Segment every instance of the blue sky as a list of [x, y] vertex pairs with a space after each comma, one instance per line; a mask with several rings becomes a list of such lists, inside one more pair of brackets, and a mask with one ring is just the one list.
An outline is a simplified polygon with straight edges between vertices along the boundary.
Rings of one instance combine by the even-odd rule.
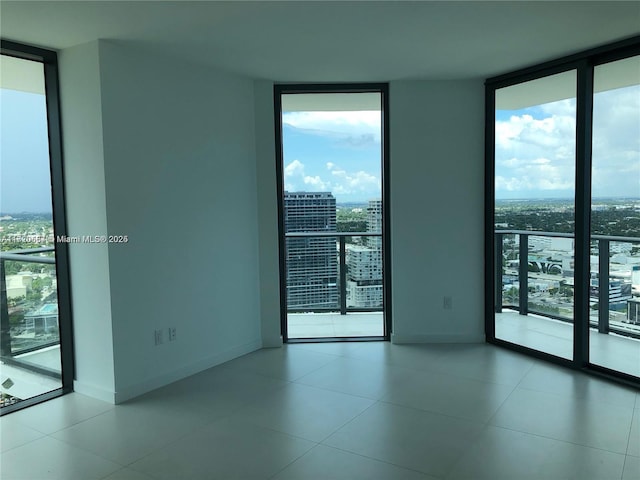
[[283, 141], [285, 189], [291, 191], [331, 191], [339, 202], [362, 202], [381, 197], [381, 113], [377, 111], [361, 111], [359, 112], [287, 112], [283, 113]]
[[45, 95], [28, 93], [5, 89], [0, 89], [0, 212], [5, 213], [34, 212], [52, 212], [46, 115]]

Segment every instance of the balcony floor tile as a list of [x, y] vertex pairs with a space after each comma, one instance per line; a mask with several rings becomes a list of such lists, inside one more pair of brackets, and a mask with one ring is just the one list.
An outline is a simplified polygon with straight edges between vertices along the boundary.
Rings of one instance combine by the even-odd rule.
[[[573, 359], [573, 324], [551, 319], [535, 314], [521, 315], [514, 311], [506, 309], [495, 315], [496, 338], [531, 348], [567, 359]], [[635, 376], [640, 377], [640, 340], [613, 334], [602, 334], [591, 328], [589, 338], [590, 350], [589, 354], [591, 363]]]
[[303, 338], [350, 337], [384, 336], [384, 318], [382, 312], [367, 313], [363, 312], [354, 312], [343, 315], [336, 313], [291, 313], [287, 314], [288, 328], [288, 335], [290, 339]]

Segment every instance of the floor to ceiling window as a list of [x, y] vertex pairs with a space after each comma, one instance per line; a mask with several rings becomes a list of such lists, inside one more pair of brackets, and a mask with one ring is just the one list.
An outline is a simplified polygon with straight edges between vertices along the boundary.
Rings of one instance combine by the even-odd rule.
[[542, 65], [487, 80], [487, 226], [486, 254], [487, 264], [487, 337], [489, 341], [528, 351], [578, 367], [585, 367], [635, 382], [640, 378], [640, 110], [640, 40], [636, 38]]
[[495, 287], [503, 296], [502, 304], [495, 317], [495, 337], [569, 359], [573, 352], [573, 315], [575, 200], [575, 157], [576, 71], [564, 72], [498, 89], [495, 93], [495, 242], [500, 253], [502, 274], [495, 278], [501, 282]]
[[0, 308], [1, 338], [0, 390], [2, 399], [2, 414], [45, 400], [71, 390], [73, 370], [71, 352], [70, 315], [65, 242], [55, 241], [65, 237], [57, 89], [56, 54], [51, 52], [3, 41], [0, 68], [2, 72], [0, 87], [0, 258]]
[[592, 180], [590, 261], [590, 317], [593, 333], [590, 337], [590, 361], [595, 364], [640, 378], [640, 55], [594, 66], [593, 91]]
[[285, 340], [307, 339], [384, 338], [388, 336], [386, 312], [388, 304], [388, 271], [385, 254], [386, 194], [384, 169], [385, 161], [385, 86], [287, 86], [276, 86], [276, 123], [278, 127], [278, 168], [280, 200], [281, 268], [283, 311], [283, 331]]

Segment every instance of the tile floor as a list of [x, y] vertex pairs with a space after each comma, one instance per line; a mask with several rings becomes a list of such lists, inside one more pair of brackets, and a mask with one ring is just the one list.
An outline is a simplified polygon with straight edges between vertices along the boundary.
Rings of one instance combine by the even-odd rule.
[[[571, 324], [532, 314], [524, 316], [504, 308], [503, 313], [496, 315], [496, 337], [565, 358], [573, 358], [573, 336]], [[325, 337], [374, 336], [380, 337], [384, 335], [383, 323], [384, 319], [382, 312], [357, 313], [342, 315], [335, 313], [324, 313], [288, 314], [289, 338], [299, 339]], [[640, 377], [640, 340], [613, 334], [603, 335], [592, 329], [590, 333], [590, 361], [595, 364]], [[28, 398], [60, 388], [60, 381], [10, 365], [0, 365], [0, 383], [10, 377], [14, 384], [9, 390], [0, 386], [0, 390], [20, 398]], [[20, 359], [27, 358], [32, 363], [54, 370], [60, 371], [60, 359], [59, 346], [54, 346], [18, 357]]]
[[404, 346], [378, 342], [287, 345], [280, 349], [260, 350], [115, 407], [76, 393], [0, 418], [1, 448], [0, 479], [83, 479], [137, 480], [164, 479], [381, 479], [530, 479], [640, 479], [640, 392], [485, 344]]

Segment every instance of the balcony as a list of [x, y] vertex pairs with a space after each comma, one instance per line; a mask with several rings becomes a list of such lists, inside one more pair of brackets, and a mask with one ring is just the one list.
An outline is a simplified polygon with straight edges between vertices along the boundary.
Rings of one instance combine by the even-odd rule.
[[[497, 230], [495, 234], [495, 325], [497, 338], [569, 359], [573, 356], [573, 290], [574, 284], [573, 259], [573, 234], [511, 230]], [[593, 235], [591, 241], [589, 340], [590, 363], [640, 377], [640, 293], [637, 289], [640, 277], [640, 238]]]
[[287, 310], [288, 339], [363, 337], [384, 337], [383, 299], [383, 271], [381, 234], [369, 232], [297, 232], [286, 234]]
[[3, 407], [61, 388], [61, 368], [60, 345], [54, 248], [47, 247], [23, 250], [16, 250], [0, 253], [0, 276], [2, 280], [2, 286], [0, 294], [0, 361], [0, 386]]

